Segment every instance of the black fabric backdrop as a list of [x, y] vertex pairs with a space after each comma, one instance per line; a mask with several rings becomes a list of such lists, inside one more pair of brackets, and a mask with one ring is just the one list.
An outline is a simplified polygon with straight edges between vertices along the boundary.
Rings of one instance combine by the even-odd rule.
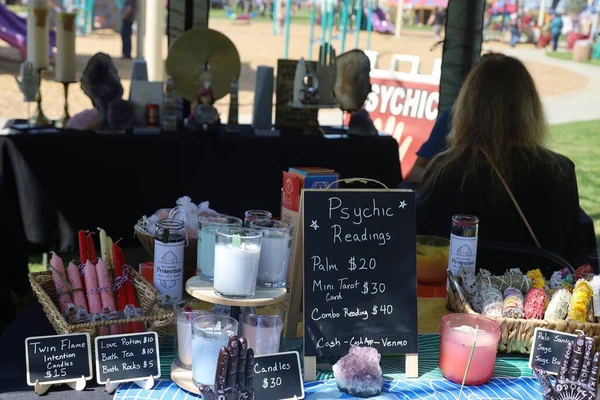
[[[279, 216], [283, 170], [300, 166], [318, 166], [334, 168], [344, 177], [366, 177], [376, 179], [391, 187], [399, 186], [401, 179], [397, 142], [391, 137], [328, 139], [318, 137], [212, 137], [189, 134], [132, 136], [128, 135], [83, 133], [65, 133], [60, 134], [22, 134], [0, 137], [0, 267], [4, 273], [0, 288], [10, 288], [21, 294], [27, 289], [27, 255], [30, 250], [66, 252], [76, 250], [78, 230], [103, 227], [114, 240], [122, 237], [124, 246], [138, 243], [133, 237], [133, 227], [142, 216], [152, 214], [160, 207], [172, 207], [179, 196], [188, 195], [196, 202], [209, 200], [212, 209], [240, 217], [247, 209], [266, 209]], [[0, 296], [7, 292], [0, 289]]]

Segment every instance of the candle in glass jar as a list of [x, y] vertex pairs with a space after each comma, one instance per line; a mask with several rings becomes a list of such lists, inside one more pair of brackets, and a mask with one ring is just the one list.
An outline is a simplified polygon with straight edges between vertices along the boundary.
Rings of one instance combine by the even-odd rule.
[[201, 217], [199, 219], [198, 245], [197, 260], [197, 271], [199, 276], [204, 280], [211, 281], [214, 279], [214, 270], [215, 238], [216, 231], [218, 227], [242, 227], [242, 220], [236, 217], [224, 215], [213, 216]]
[[241, 228], [218, 228], [216, 232], [215, 261], [214, 289], [216, 293], [224, 297], [241, 298], [246, 298], [253, 297], [255, 292], [260, 254], [260, 245], [262, 237], [262, 232], [253, 229]]
[[[57, 51], [55, 67], [55, 80], [59, 82], [76, 82], [76, 64], [75, 41], [75, 23], [76, 13], [59, 13], [57, 16], [56, 33]], [[107, 260], [110, 264], [111, 260]]]
[[176, 364], [181, 367], [187, 369], [192, 369], [192, 356], [193, 352], [192, 347], [192, 321], [199, 316], [208, 314], [206, 311], [194, 308], [199, 306], [200, 301], [187, 300], [175, 304], [174, 309], [177, 320], [176, 352], [177, 356], [175, 360]]
[[287, 222], [276, 220], [260, 220], [251, 222], [250, 227], [258, 230], [263, 233], [263, 237], [261, 241], [261, 248], [259, 266], [257, 278], [257, 285], [265, 287], [285, 287], [286, 285], [292, 238], [292, 231], [293, 225]]
[[192, 372], [193, 381], [196, 386], [203, 385], [214, 385], [219, 353], [222, 347], [227, 347], [231, 336], [237, 335], [238, 331], [238, 322], [231, 317], [215, 315], [204, 315], [194, 319], [192, 323], [192, 338], [193, 343]]
[[280, 343], [284, 322], [284, 312], [282, 307], [272, 306], [274, 307], [265, 307], [255, 310], [248, 308], [242, 309], [241, 334], [248, 342], [248, 347], [253, 349], [256, 355], [262, 355], [273, 354], [279, 352]]
[[27, 32], [27, 59], [33, 62], [36, 69], [47, 69], [49, 66], [49, 53], [50, 49], [49, 42], [49, 35], [48, 0], [29, 0], [28, 5]]
[[479, 385], [488, 382], [493, 376], [498, 344], [500, 337], [500, 328], [497, 322], [486, 317], [463, 314], [450, 314], [443, 317], [441, 321], [440, 350], [439, 367], [444, 377], [454, 383], [461, 384], [463, 380], [474, 343], [475, 347], [464, 385]]
[[244, 219], [244, 227], [250, 227], [250, 223], [253, 221], [264, 220], [270, 220], [272, 217], [272, 213], [268, 211], [262, 210], [249, 210], [245, 212]]

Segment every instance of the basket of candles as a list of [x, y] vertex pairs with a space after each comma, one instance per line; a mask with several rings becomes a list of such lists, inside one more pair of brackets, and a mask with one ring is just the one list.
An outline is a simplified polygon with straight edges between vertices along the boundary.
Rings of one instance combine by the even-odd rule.
[[526, 354], [530, 352], [535, 328], [541, 328], [574, 334], [582, 330], [586, 336], [593, 337], [596, 341], [597, 350], [600, 350], [600, 309], [600, 275], [595, 275], [591, 266], [586, 264], [574, 270], [566, 268], [554, 272], [549, 280], [544, 277], [539, 269], [533, 269], [524, 274], [520, 269], [509, 269], [502, 275], [495, 276], [485, 269], [480, 269], [477, 274], [460, 270], [455, 274], [449, 271], [450, 288], [448, 295], [449, 304], [455, 312], [482, 315], [495, 320], [500, 324], [501, 332], [498, 350], [506, 353], [517, 352]]
[[159, 306], [157, 290], [132, 268], [125, 264], [123, 252], [117, 243], [113, 244], [110, 251], [103, 247], [104, 258], [96, 258], [93, 244], [89, 248], [90, 241], [83, 240], [89, 245], [82, 248], [80, 239], [80, 266], [72, 261], [65, 265], [63, 261], [56, 253], [52, 253], [49, 271], [30, 273], [29, 278], [32, 289], [56, 332], [60, 334], [81, 333], [89, 333], [92, 339], [99, 335], [156, 331], [160, 340], [167, 336], [174, 327], [174, 315], [172, 311], [166, 311]]
[[195, 205], [189, 197], [185, 196], [177, 200], [176, 207], [171, 209], [167, 208], [159, 210], [149, 217], [143, 216], [134, 227], [134, 233], [146, 251], [152, 256], [154, 256], [154, 242], [155, 238], [156, 224], [160, 219], [173, 218], [182, 220], [185, 224], [186, 246], [184, 256], [184, 267], [188, 276], [191, 270], [195, 275], [197, 263], [197, 254], [199, 223], [199, 218], [218, 215], [215, 211], [210, 209], [208, 202], [204, 202], [199, 205]]

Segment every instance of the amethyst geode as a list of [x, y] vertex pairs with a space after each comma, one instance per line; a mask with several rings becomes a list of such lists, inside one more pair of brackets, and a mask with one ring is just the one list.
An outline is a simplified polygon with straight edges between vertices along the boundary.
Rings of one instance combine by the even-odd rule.
[[339, 390], [355, 397], [365, 398], [377, 395], [381, 393], [383, 385], [383, 377], [382, 370], [379, 363], [381, 357], [376, 349], [369, 347], [352, 346], [348, 355], [341, 358], [333, 367], [333, 373]]

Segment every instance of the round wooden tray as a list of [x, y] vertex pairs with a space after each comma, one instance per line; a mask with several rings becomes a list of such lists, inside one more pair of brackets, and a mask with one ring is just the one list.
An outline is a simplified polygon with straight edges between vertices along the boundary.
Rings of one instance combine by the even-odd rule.
[[192, 370], [185, 369], [180, 367], [174, 362], [171, 365], [171, 380], [177, 385], [181, 388], [187, 391], [195, 394], [200, 395], [200, 391], [194, 384], [192, 378]]
[[238, 299], [226, 298], [216, 294], [214, 291], [212, 283], [201, 279], [197, 276], [189, 279], [186, 283], [186, 291], [192, 296], [200, 300], [214, 304], [242, 307], [256, 307], [269, 305], [279, 303], [285, 299], [286, 293], [286, 288], [261, 288], [257, 286], [254, 298]]

